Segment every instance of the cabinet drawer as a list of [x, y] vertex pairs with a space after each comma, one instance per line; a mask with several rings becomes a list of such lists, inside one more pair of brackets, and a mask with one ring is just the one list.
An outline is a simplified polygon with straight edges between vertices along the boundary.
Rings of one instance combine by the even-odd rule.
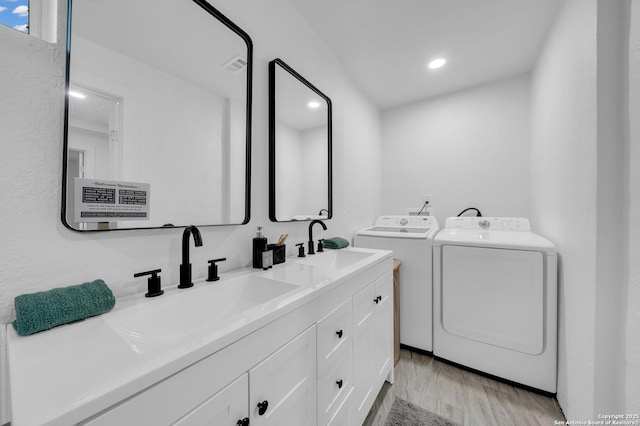
[[326, 372], [319, 372], [318, 381], [318, 403], [319, 425], [326, 425], [333, 417], [345, 399], [350, 393], [353, 385], [352, 356], [351, 339], [343, 344], [333, 357], [330, 367]]
[[324, 369], [326, 363], [330, 363], [335, 353], [339, 350], [342, 345], [351, 340], [352, 328], [352, 308], [351, 301], [347, 300], [317, 323], [317, 334], [318, 344], [317, 342], [319, 371]]
[[[376, 309], [392, 300], [393, 296], [392, 275], [390, 271], [379, 278], [373, 283], [358, 293], [353, 298], [353, 319], [356, 327], [366, 322], [368, 318], [372, 316]], [[391, 281], [391, 286], [387, 285]]]

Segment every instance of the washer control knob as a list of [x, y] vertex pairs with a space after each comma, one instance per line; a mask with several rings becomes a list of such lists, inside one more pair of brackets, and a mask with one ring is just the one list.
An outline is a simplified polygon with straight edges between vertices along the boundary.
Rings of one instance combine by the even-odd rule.
[[403, 217], [400, 221], [400, 225], [404, 226], [407, 225], [408, 221], [408, 219], [404, 218]]
[[479, 226], [483, 229], [488, 229], [490, 226], [491, 225], [489, 221], [485, 219], [478, 221]]

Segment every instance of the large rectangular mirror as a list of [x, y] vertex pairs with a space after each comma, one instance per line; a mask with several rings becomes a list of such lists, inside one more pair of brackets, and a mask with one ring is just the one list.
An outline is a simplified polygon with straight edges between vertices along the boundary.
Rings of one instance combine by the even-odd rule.
[[69, 0], [67, 55], [62, 221], [70, 230], [85, 231], [236, 224], [249, 222], [250, 179], [252, 44], [250, 37], [205, 0]]
[[308, 81], [280, 59], [275, 59], [269, 63], [270, 176], [269, 212], [271, 220], [279, 222], [303, 220], [328, 219], [332, 218], [332, 112], [330, 99]]

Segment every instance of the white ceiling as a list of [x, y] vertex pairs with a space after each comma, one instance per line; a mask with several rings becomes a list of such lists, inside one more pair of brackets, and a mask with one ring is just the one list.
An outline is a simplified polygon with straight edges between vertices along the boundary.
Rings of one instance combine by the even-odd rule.
[[[275, 88], [276, 120], [292, 128], [302, 132], [321, 127], [326, 127], [328, 120], [328, 106], [326, 101], [285, 69], [276, 63], [274, 67], [275, 77]], [[312, 101], [318, 102], [321, 106], [312, 109], [307, 105]]]
[[[75, 1], [72, 8], [72, 27], [71, 54], [72, 68], [71, 79], [74, 79], [73, 69], [76, 63], [73, 49], [75, 37], [80, 37], [160, 70], [224, 97], [244, 96], [246, 77], [244, 72], [231, 74], [223, 64], [236, 56], [246, 58], [247, 46], [243, 40], [194, 2], [170, 0], [152, 0], [140, 1], [120, 0], [98, 1]], [[189, 23], [189, 25], [176, 25], [176, 23]], [[79, 64], [87, 58], [80, 58]]]
[[[355, 82], [377, 106], [384, 109], [528, 72], [533, 66], [562, 0], [288, 0], [337, 55]], [[432, 58], [444, 56], [449, 62], [439, 70], [428, 70], [426, 65]]]

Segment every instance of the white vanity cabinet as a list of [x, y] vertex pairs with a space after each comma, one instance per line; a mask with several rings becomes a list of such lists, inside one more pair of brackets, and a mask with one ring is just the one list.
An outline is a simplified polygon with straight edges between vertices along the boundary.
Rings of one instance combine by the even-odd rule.
[[393, 352], [393, 300], [392, 295], [393, 285], [392, 276], [390, 271], [362, 290], [353, 297], [354, 346], [353, 350], [354, 386], [352, 407], [353, 413], [352, 418], [353, 424], [361, 425], [371, 407], [384, 380], [389, 376], [389, 381], [393, 382], [393, 370], [392, 366]]
[[[50, 426], [176, 425], [181, 426], [361, 426], [385, 379], [393, 382], [393, 327], [392, 260], [390, 252], [362, 249], [340, 250], [345, 259], [368, 256], [372, 260], [355, 268], [326, 272], [319, 268], [292, 262], [276, 271], [281, 278], [300, 283], [299, 288], [219, 325], [198, 323], [200, 327], [180, 327], [166, 321], [156, 328], [146, 325], [169, 311], [160, 304], [152, 305], [146, 300], [122, 308], [119, 316], [108, 314], [25, 338], [10, 334], [9, 348], [12, 390], [12, 424], [19, 426], [43, 425]], [[131, 333], [116, 322], [125, 313], [144, 319], [130, 326], [147, 326], [147, 333]], [[159, 301], [179, 310], [182, 292]], [[57, 344], [60, 349], [44, 360], [36, 354]], [[254, 293], [266, 282], [263, 275], [256, 275]], [[197, 295], [217, 294], [213, 285], [203, 288]], [[323, 281], [313, 286], [303, 281], [319, 276]], [[320, 264], [334, 258], [317, 256], [311, 260]], [[239, 288], [249, 280], [238, 279]], [[184, 308], [181, 315], [191, 315]]]

